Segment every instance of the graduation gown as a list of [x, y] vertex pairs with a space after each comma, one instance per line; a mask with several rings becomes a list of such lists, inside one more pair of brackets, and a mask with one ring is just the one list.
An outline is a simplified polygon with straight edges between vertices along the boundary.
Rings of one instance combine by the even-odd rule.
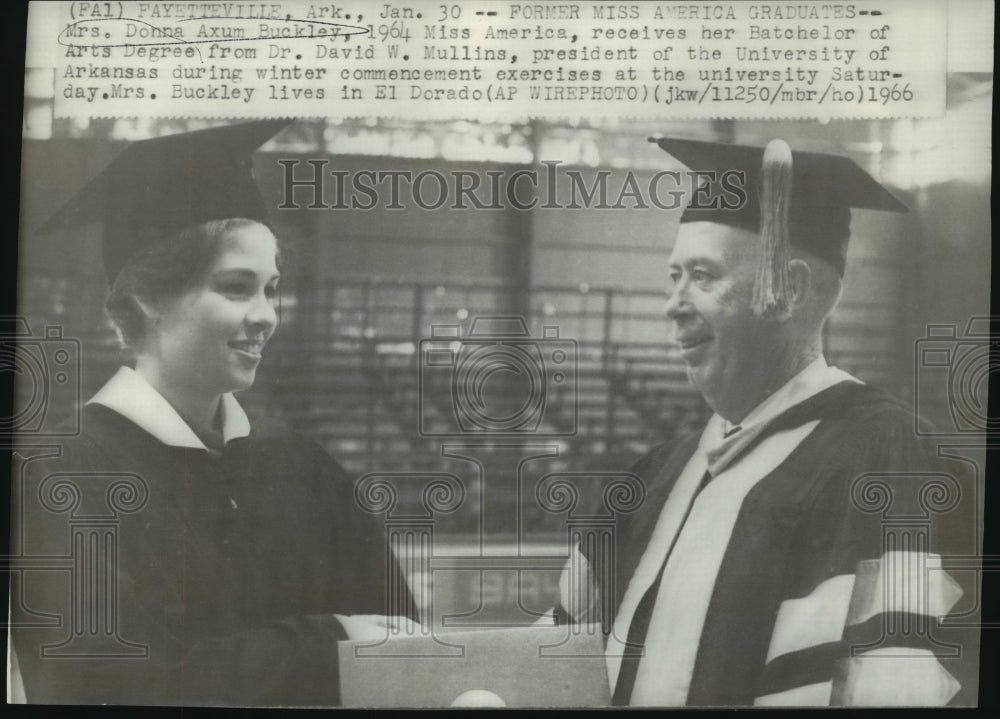
[[[413, 614], [412, 601], [404, 588], [403, 612], [386, 607], [387, 575], [399, 569], [385, 550], [384, 527], [356, 506], [352, 483], [339, 465], [321, 448], [271, 423], [258, 423], [247, 436], [229, 439], [220, 454], [193, 446], [172, 446], [108, 406], [89, 404], [82, 409], [82, 433], [46, 456], [38, 449], [23, 450], [16, 465], [15, 544], [23, 557], [13, 581], [13, 639], [28, 703], [188, 704], [254, 706], [337, 705], [339, 697], [336, 641], [348, 638], [334, 614]], [[67, 568], [65, 558], [75, 556], [92, 565]], [[50, 570], [38, 570], [43, 557], [53, 558]], [[98, 546], [70, 546], [94, 540]]]
[[[665, 572], [658, 591], [676, 596], [652, 619], [637, 679], [645, 681], [643, 703], [729, 706], [776, 705], [975, 703], [978, 629], [937, 627], [935, 617], [949, 613], [964, 593], [970, 595], [962, 608], [975, 607], [975, 582], [965, 573], [963, 586], [941, 569], [938, 557], [976, 554], [975, 485], [963, 462], [944, 463], [915, 438], [913, 414], [883, 393], [853, 381], [839, 382], [782, 412], [731, 461], [730, 474], [738, 476], [780, 455], [736, 500], [731, 528], [719, 548], [716, 575], [709, 569], [713, 526], [723, 522], [725, 494], [744, 490], [718, 476], [701, 493], [718, 492], [697, 521], [698, 497], [669, 555], [678, 566]], [[613, 578], [604, 595], [619, 608], [656, 527], [660, 513], [696, 451], [698, 436], [655, 447], [631, 469], [648, 489], [641, 511], [619, 519], [614, 552], [602, 555], [582, 549], [595, 577]], [[656, 658], [657, 631], [674, 637]], [[604, 626], [609, 639], [626, 640], [625, 631]], [[947, 496], [931, 497], [925, 484], [936, 482]], [[777, 444], [757, 456], [753, 452], [772, 440]], [[794, 438], [779, 452], [783, 434]], [[682, 635], [694, 628], [687, 648]], [[680, 687], [662, 693], [659, 685]], [[688, 649], [690, 660], [676, 657]]]

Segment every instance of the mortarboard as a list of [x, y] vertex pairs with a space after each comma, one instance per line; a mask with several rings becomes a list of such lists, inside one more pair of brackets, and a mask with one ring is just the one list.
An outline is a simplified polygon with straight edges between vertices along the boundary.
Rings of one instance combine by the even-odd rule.
[[102, 255], [108, 280], [112, 282], [131, 256], [152, 243], [182, 229], [210, 220], [238, 217], [264, 221], [266, 216], [264, 203], [254, 178], [251, 155], [291, 120], [266, 120], [194, 131], [138, 141], [130, 145], [39, 228], [38, 232], [47, 233], [94, 221], [102, 223]]
[[757, 289], [769, 295], [760, 307], [783, 303], [781, 274], [786, 263], [788, 243], [807, 250], [832, 264], [843, 277], [850, 229], [850, 208], [905, 212], [909, 208], [848, 157], [820, 153], [791, 151], [783, 140], [773, 140], [767, 148], [668, 138], [649, 138], [691, 171], [716, 173], [716, 179], [728, 171], [743, 172], [746, 201], [737, 208], [689, 206], [681, 217], [681, 222], [707, 221], [743, 228], [762, 235], [766, 250], [763, 262], [771, 265], [771, 271], [764, 268], [758, 277], [767, 287]]

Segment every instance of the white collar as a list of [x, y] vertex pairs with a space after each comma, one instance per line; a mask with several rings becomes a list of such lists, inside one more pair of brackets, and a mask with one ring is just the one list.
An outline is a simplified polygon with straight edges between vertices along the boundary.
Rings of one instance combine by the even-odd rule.
[[717, 414], [712, 416], [706, 426], [698, 446], [709, 453], [710, 469], [713, 475], [718, 474], [743, 447], [750, 442], [773, 420], [792, 407], [829, 388], [844, 381], [861, 382], [857, 378], [837, 368], [828, 365], [822, 354], [759, 404], [739, 423], [740, 431], [727, 438], [724, 433], [734, 426]]
[[[87, 404], [100, 404], [122, 415], [165, 444], [171, 446], [204, 449], [208, 449], [168, 401], [147, 382], [141, 375], [131, 368], [123, 366], [97, 393]], [[230, 392], [221, 396], [222, 430], [224, 442], [249, 435], [250, 430], [249, 420], [236, 399]]]

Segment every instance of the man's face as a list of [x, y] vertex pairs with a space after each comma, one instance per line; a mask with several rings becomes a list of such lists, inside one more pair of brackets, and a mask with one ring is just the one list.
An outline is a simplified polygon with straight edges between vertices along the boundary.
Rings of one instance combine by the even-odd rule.
[[782, 348], [779, 322], [758, 318], [752, 311], [752, 297], [760, 256], [759, 237], [748, 231], [715, 223], [696, 222], [682, 224], [669, 264], [672, 287], [667, 305], [667, 315], [674, 325], [676, 341], [679, 345], [692, 381], [712, 408], [726, 416], [726, 410], [733, 407], [748, 409], [744, 400], [758, 397]]

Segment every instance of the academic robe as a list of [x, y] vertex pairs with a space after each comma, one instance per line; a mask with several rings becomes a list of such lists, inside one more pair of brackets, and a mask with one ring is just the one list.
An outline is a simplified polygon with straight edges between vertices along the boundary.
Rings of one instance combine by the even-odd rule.
[[[948, 613], [964, 593], [963, 611], [976, 606], [974, 576], [934, 571], [936, 556], [976, 555], [975, 481], [961, 461], [945, 463], [915, 437], [913, 415], [891, 398], [861, 383], [846, 381], [834, 385], [784, 411], [743, 451], [745, 455], [780, 433], [809, 429], [795, 448], [748, 490], [740, 505], [704, 608], [680, 602], [675, 624], [704, 617], [693, 658], [680, 704], [720, 706], [933, 703], [974, 704], [977, 679], [978, 629], [937, 627], [936, 617]], [[603, 555], [581, 547], [595, 578], [613, 577], [614, 586], [605, 590], [618, 608], [668, 497], [699, 444], [697, 435], [654, 448], [631, 469], [645, 484], [647, 497], [639, 512], [619, 518], [614, 551]], [[696, 561], [678, 581], [696, 583], [703, 568]], [[661, 669], [655, 664], [645, 667], [647, 679]], [[677, 676], [659, 675], [664, 684], [677, 681]], [[898, 546], [919, 535], [915, 546]], [[684, 598], [685, 586], [671, 587]], [[934, 495], [933, 482], [944, 494]]]
[[[169, 446], [109, 407], [91, 403], [82, 408], [82, 434], [61, 444], [61, 457], [39, 457], [39, 449], [24, 449], [15, 467], [15, 515], [14, 541], [24, 558], [15, 564], [13, 591], [14, 644], [28, 703], [278, 706], [339, 704], [337, 641], [348, 637], [333, 614], [414, 614], [412, 601], [403, 583], [402, 610], [386, 607], [387, 575], [400, 570], [385, 548], [384, 527], [357, 507], [350, 478], [322, 448], [271, 423], [258, 423], [248, 435], [229, 440], [220, 454], [193, 446]], [[95, 517], [114, 515], [108, 546], [70, 547], [72, 524], [86, 537]], [[94, 575], [84, 566], [67, 571], [65, 557], [76, 555], [99, 564]], [[117, 582], [113, 606], [102, 593], [113, 569]], [[79, 490], [78, 501], [71, 511], [73, 488], [53, 489], [60, 478]], [[54, 569], [37, 569], [44, 556], [53, 557]], [[140, 491], [124, 488], [138, 478]], [[114, 491], [117, 511], [107, 505]], [[75, 626], [81, 630], [68, 644]]]

